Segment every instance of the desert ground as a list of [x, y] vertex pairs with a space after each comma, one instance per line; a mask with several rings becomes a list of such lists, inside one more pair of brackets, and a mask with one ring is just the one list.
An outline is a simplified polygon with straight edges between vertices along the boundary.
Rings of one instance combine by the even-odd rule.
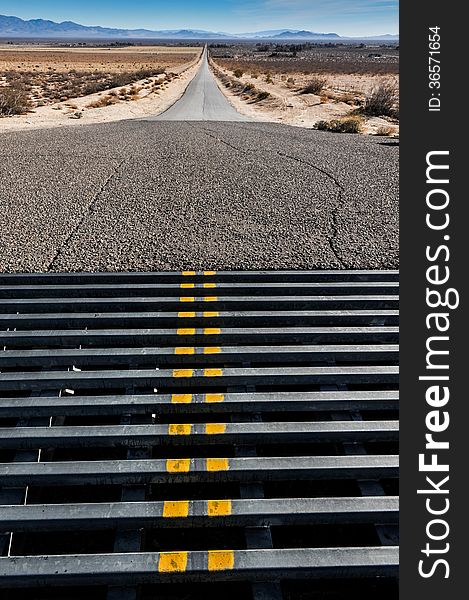
[[[279, 123], [308, 128], [396, 137], [399, 132], [398, 107], [398, 86], [399, 48], [392, 44], [283, 44], [274, 43], [211, 44], [209, 48], [210, 62], [220, 88], [238, 112], [252, 120]], [[108, 46], [64, 45], [24, 45], [2, 44], [0, 48], [0, 118], [0, 132], [49, 127], [103, 123], [160, 114], [180, 98], [197, 71], [202, 48], [194, 46], [142, 46], [114, 44]]]
[[[221, 44], [211, 47], [211, 63], [222, 90], [240, 113], [257, 120], [275, 122], [309, 128], [314, 127], [328, 129], [327, 124], [334, 123], [350, 125], [360, 133], [397, 136], [399, 131], [398, 108], [398, 88], [399, 50], [396, 45], [370, 44], [271, 44], [257, 43], [232, 45]], [[370, 106], [376, 98], [380, 101], [378, 106]], [[386, 102], [383, 107], [383, 94]]]
[[2, 45], [0, 49], [0, 118], [2, 114], [2, 90], [8, 89], [17, 105], [9, 115], [7, 107], [2, 115], [8, 117], [0, 120], [0, 131], [30, 129], [109, 122], [152, 115], [163, 112], [179, 98], [196, 72], [202, 48], [188, 46], [66, 47], [27, 45], [22, 46]]

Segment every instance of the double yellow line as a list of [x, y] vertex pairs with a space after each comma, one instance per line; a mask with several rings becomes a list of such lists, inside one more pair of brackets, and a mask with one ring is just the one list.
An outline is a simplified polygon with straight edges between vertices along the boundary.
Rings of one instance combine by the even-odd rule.
[[[188, 563], [190, 552], [183, 551], [177, 552], [164, 552], [159, 554], [158, 572], [163, 573], [181, 573], [186, 571]], [[207, 552], [207, 567], [209, 571], [219, 571], [230, 570], [234, 568], [235, 556], [233, 550], [212, 550]]]

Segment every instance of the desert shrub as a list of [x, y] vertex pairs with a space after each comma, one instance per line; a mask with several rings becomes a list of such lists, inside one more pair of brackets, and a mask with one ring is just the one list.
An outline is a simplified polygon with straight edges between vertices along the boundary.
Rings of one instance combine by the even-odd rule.
[[360, 119], [356, 117], [347, 117], [342, 119], [336, 119], [329, 121], [320, 121], [315, 124], [314, 128], [318, 130], [331, 132], [338, 133], [360, 133], [362, 124]]
[[257, 95], [257, 100], [260, 101], [261, 101], [269, 97], [270, 95], [270, 93], [266, 91], [260, 91]]
[[392, 117], [398, 115], [398, 110], [397, 106], [398, 100], [398, 92], [396, 84], [392, 81], [383, 81], [366, 97], [363, 113], [369, 116], [388, 116]]
[[265, 78], [265, 82], [268, 83], [273, 83], [273, 81], [272, 77], [270, 73], [267, 73]]
[[109, 94], [101, 97], [87, 105], [87, 108], [99, 108], [109, 106], [118, 102], [119, 101], [117, 97], [113, 95]]
[[377, 129], [377, 130], [375, 135], [380, 136], [391, 136], [396, 132], [395, 128], [391, 127], [382, 126]]
[[245, 72], [241, 69], [238, 68], [233, 71], [233, 75], [238, 78], [241, 78]]
[[300, 94], [320, 94], [328, 81], [324, 78], [318, 77], [313, 77], [308, 83], [305, 87], [300, 90]]
[[24, 114], [29, 110], [31, 103], [28, 94], [22, 88], [18, 87], [4, 86], [6, 87], [0, 87], [0, 117], [5, 116], [10, 116]]

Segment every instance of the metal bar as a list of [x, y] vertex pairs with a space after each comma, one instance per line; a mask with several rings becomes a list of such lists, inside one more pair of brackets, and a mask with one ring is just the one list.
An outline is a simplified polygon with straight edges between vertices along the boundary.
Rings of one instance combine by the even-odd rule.
[[159, 282], [170, 283], [177, 283], [183, 281], [228, 281], [247, 282], [267, 281], [298, 282], [311, 280], [316, 281], [351, 281], [355, 280], [368, 281], [397, 281], [400, 273], [396, 270], [317, 270], [305, 271], [277, 270], [273, 271], [190, 271], [130, 272], [108, 272], [92, 273], [88, 272], [44, 273], [1, 273], [0, 278], [0, 284], [5, 285], [46, 284], [56, 283], [61, 284], [103, 283], [110, 281], [118, 281], [122, 283], [155, 283]]
[[81, 504], [60, 504], [13, 506], [2, 506], [1, 530], [18, 532], [78, 529], [112, 529], [117, 526], [133, 528], [138, 527], [150, 528], [220, 527], [298, 525], [303, 524], [396, 522], [398, 518], [399, 501], [397, 496], [361, 497], [294, 498], [168, 501], [152, 502], [128, 502]]
[[276, 550], [230, 550], [154, 553], [46, 556], [32, 556], [0, 558], [0, 585], [4, 587], [19, 587], [45, 585], [106, 584], [193, 581], [269, 580], [273, 577], [281, 579], [289, 578], [354, 577], [396, 575], [398, 568], [398, 547], [384, 547], [288, 549]]
[[144, 329], [124, 329], [90, 330], [14, 331], [0, 332], [0, 345], [7, 346], [37, 348], [47, 344], [62, 347], [66, 345], [95, 345], [162, 343], [173, 345], [199, 345], [231, 343], [239, 342], [244, 343], [308, 343], [397, 343], [399, 331], [398, 327], [371, 327], [301, 327], [257, 328], [220, 328]]
[[162, 413], [179, 414], [251, 412], [357, 410], [394, 410], [398, 408], [399, 396], [398, 391], [378, 390], [379, 391], [295, 392], [201, 394], [144, 394], [96, 396], [63, 395], [59, 399], [53, 396], [37, 398], [26, 397], [20, 398], [0, 397], [0, 416], [10, 418], [27, 414], [31, 416], [78, 416]]
[[90, 313], [0, 314], [0, 328], [30, 328], [49, 329], [55, 327], [69, 326], [74, 328], [87, 326], [92, 323], [94, 328], [112, 325], [116, 327], [145, 326], [155, 325], [155, 321], [162, 325], [173, 325], [185, 321], [189, 324], [197, 324], [203, 327], [209, 317], [211, 322], [226, 326], [238, 324], [244, 326], [248, 323], [254, 325], [282, 324], [292, 326], [301, 324], [318, 325], [355, 325], [380, 324], [397, 325], [400, 312], [396, 310], [368, 310], [334, 311], [324, 310], [320, 311], [230, 311], [170, 312], [114, 312]]
[[326, 383], [330, 381], [367, 384], [374, 383], [397, 383], [399, 371], [397, 366], [380, 365], [376, 366], [312, 367], [248, 368], [181, 369], [163, 370], [156, 369], [136, 370], [70, 371], [67, 372], [53, 371], [48, 372], [0, 373], [0, 390], [33, 390], [61, 388], [83, 389], [88, 388], [103, 389], [130, 386], [153, 388], [157, 387], [188, 388], [204, 387], [217, 388], [244, 383], [263, 385], [298, 385]]
[[5, 367], [27, 367], [86, 366], [101, 364], [119, 365], [140, 364], [149, 364], [156, 366], [172, 363], [177, 359], [178, 363], [232, 363], [240, 361], [279, 363], [278, 362], [310, 361], [319, 362], [334, 359], [341, 361], [394, 361], [398, 359], [399, 348], [398, 344], [353, 344], [330, 345], [316, 344], [318, 345], [246, 346], [223, 346], [214, 348], [210, 346], [188, 347], [130, 348], [68, 349], [14, 350], [0, 352], [0, 366]]
[[395, 477], [398, 472], [398, 455], [358, 455], [356, 456], [325, 456], [230, 458], [187, 458], [136, 460], [83, 461], [0, 464], [0, 485], [10, 486], [33, 485], [126, 485], [165, 482], [172, 483], [216, 481], [256, 481], [310, 479], [345, 479]]
[[0, 312], [39, 312], [44, 313], [66, 311], [70, 312], [85, 311], [101, 311], [105, 309], [119, 311], [156, 310], [212, 310], [213, 308], [229, 310], [242, 308], [246, 310], [274, 309], [278, 310], [283, 308], [311, 310], [315, 307], [341, 310], [366, 308], [381, 309], [392, 309], [397, 308], [399, 296], [394, 294], [353, 295], [289, 296], [222, 296], [218, 295], [204, 296], [184, 293], [177, 297], [149, 297], [140, 295], [133, 297], [126, 296], [103, 298], [92, 297], [86, 298], [69, 298], [65, 297], [49, 298], [38, 297], [34, 298], [0, 299]]
[[398, 421], [388, 421], [337, 422], [277, 422], [212, 423], [132, 425], [113, 425], [49, 427], [22, 427], [0, 428], [0, 448], [75, 447], [111, 447], [156, 445], [187, 446], [198, 444], [278, 443], [307, 442], [312, 443], [319, 442], [397, 440], [399, 431]]
[[256, 296], [282, 292], [293, 296], [298, 289], [304, 296], [305, 293], [322, 294], [333, 293], [337, 294], [354, 292], [362, 294], [371, 293], [377, 294], [398, 293], [399, 283], [386, 281], [372, 282], [349, 281], [345, 282], [257, 282], [254, 286], [250, 283], [209, 283], [153, 284], [142, 283], [138, 285], [121, 283], [99, 284], [62, 285], [0, 285], [0, 298], [57, 297], [65, 296], [74, 297], [102, 297], [115, 296], [123, 293], [127, 296], [133, 296], [143, 294], [153, 296], [163, 295], [178, 296], [191, 293], [198, 295], [213, 295], [215, 290], [226, 295], [234, 295], [246, 292]]

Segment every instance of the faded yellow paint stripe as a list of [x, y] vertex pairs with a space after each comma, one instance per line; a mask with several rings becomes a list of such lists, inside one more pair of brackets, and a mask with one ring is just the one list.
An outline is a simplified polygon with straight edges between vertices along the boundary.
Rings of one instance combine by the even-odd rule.
[[205, 335], [217, 335], [221, 333], [221, 329], [219, 328], [204, 328], [203, 332], [204, 332]]
[[179, 298], [180, 302], [195, 302], [195, 298], [193, 297], [181, 297]]
[[175, 473], [190, 472], [190, 459], [177, 458], [179, 459], [167, 459], [166, 466], [167, 472], [171, 473]]
[[196, 275], [196, 271], [182, 271], [182, 275], [185, 276], [192, 276]]
[[171, 435], [190, 435], [191, 433], [192, 425], [190, 424], [169, 424], [168, 427], [168, 434]]
[[173, 377], [178, 378], [189, 378], [193, 377], [194, 370], [192, 369], [174, 369], [173, 372]]
[[194, 318], [196, 315], [196, 313], [194, 312], [181, 311], [183, 312], [178, 312], [178, 317], [181, 318]]
[[175, 404], [182, 403], [186, 403], [188, 404], [192, 402], [192, 394], [172, 394], [171, 398], [171, 402]]
[[188, 558], [188, 554], [187, 550], [182, 552], [170, 552], [160, 553], [160, 556], [158, 566], [158, 570], [160, 573], [177, 572], [185, 572], [187, 567]]
[[194, 283], [181, 283], [180, 286], [180, 288], [185, 289], [192, 289], [196, 286], [195, 285]]
[[216, 296], [206, 296], [203, 298], [205, 302], [216, 302], [218, 299], [218, 297]]
[[229, 470], [229, 459], [225, 458], [206, 458], [206, 467], [207, 471], [225, 471]]
[[208, 393], [205, 395], [205, 399], [206, 403], [214, 403], [223, 402], [225, 397], [224, 398], [224, 394], [220, 393]]
[[178, 347], [174, 349], [174, 354], [179, 355], [191, 355], [195, 354], [195, 348], [193, 347]]
[[215, 270], [207, 270], [203, 272], [205, 276], [214, 275], [218, 272]]
[[231, 500], [207, 500], [207, 513], [209, 517], [213, 517], [231, 515], [232, 513], [232, 504]]
[[234, 550], [216, 550], [214, 551], [208, 551], [208, 571], [216, 571], [229, 570], [234, 568]]
[[219, 312], [215, 311], [204, 311], [203, 314], [204, 317], [219, 317]]
[[215, 283], [204, 283], [203, 286], [203, 288], [207, 289], [216, 288], [217, 286], [217, 284]]
[[203, 352], [205, 354], [217, 354], [221, 352], [221, 348], [219, 347], [204, 347]]
[[163, 513], [163, 517], [170, 518], [187, 517], [189, 513], [189, 501], [164, 501]]
[[205, 427], [205, 430], [206, 434], [222, 434], [226, 432], [226, 424], [220, 423], [207, 423]]
[[219, 368], [207, 368], [203, 370], [204, 377], [219, 377], [223, 375], [223, 370]]
[[177, 331], [177, 335], [193, 335], [196, 333], [196, 329], [194, 328], [178, 328]]

